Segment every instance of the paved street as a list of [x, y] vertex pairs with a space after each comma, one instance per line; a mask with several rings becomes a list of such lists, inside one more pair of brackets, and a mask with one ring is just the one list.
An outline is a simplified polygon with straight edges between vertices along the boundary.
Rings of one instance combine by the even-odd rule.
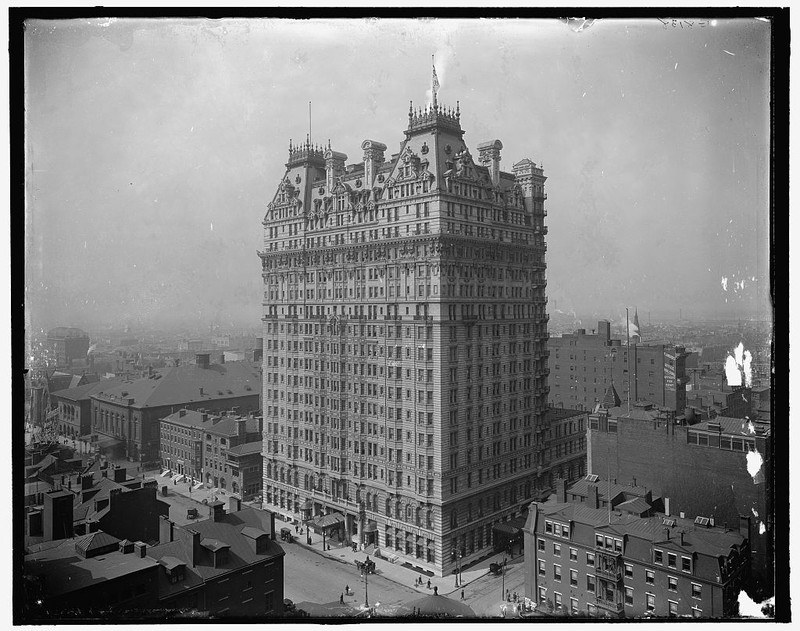
[[[522, 600], [524, 596], [524, 571], [522, 558], [518, 556], [512, 561], [508, 562], [504, 581], [503, 577], [490, 574], [483, 576], [470, 583], [464, 588], [466, 604], [470, 606], [478, 616], [499, 616], [502, 603], [504, 598], [503, 589], [509, 590], [512, 594], [516, 591]], [[460, 591], [455, 593], [453, 597], [460, 597]]]
[[[345, 596], [345, 604], [357, 608], [365, 603], [364, 579], [353, 562], [354, 558], [364, 559], [364, 552], [353, 553], [350, 548], [334, 548], [323, 553], [321, 537], [314, 533], [311, 548], [306, 544], [303, 536], [298, 536], [292, 544], [280, 542], [285, 551], [285, 597], [296, 603], [337, 603], [346, 586], [351, 588], [351, 596]], [[463, 573], [465, 603], [479, 616], [498, 617], [503, 603], [503, 589], [523, 597], [524, 570], [521, 556], [509, 560], [504, 577], [491, 575], [487, 569], [490, 562], [502, 562], [502, 553], [477, 564]], [[376, 557], [376, 573], [368, 576], [369, 605], [375, 606], [379, 603], [381, 612], [388, 614], [401, 604], [409, 603], [434, 593], [425, 586], [415, 587], [413, 582], [421, 574]], [[159, 482], [159, 498], [170, 504], [170, 518], [182, 525], [194, 521], [186, 518], [187, 508], [198, 508], [200, 520], [207, 518], [207, 508], [201, 501], [213, 497], [210, 490], [198, 489], [189, 494], [189, 485], [183, 481], [174, 485], [170, 479], [160, 477], [158, 471], [149, 471], [145, 474]], [[461, 588], [456, 588], [454, 576], [432, 578], [432, 585], [439, 587], [439, 593], [460, 600]], [[168, 496], [161, 496], [160, 489], [164, 484], [168, 489]], [[227, 504], [229, 496], [217, 493], [217, 497]], [[286, 525], [282, 520], [276, 518], [276, 529]]]
[[[286, 552], [285, 563], [285, 597], [297, 602], [308, 601], [319, 603], [337, 602], [348, 584], [354, 594], [344, 599], [346, 603], [356, 606], [364, 604], [365, 596], [364, 580], [354, 564], [341, 562], [295, 543], [296, 544], [282, 544]], [[400, 585], [380, 575], [380, 573], [368, 575], [369, 605], [378, 604], [390, 606], [412, 601], [423, 596], [412, 587]]]

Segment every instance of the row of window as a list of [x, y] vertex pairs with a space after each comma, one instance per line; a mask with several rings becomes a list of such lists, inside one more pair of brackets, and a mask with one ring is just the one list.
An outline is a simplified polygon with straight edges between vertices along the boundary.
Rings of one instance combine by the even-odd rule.
[[[558, 592], [553, 592], [553, 600], [552, 605], [555, 612], [564, 611], [564, 606], [562, 594]], [[647, 611], [655, 612], [656, 607], [656, 598], [654, 594], [650, 593], [645, 593], [645, 606]], [[577, 615], [582, 612], [579, 606], [579, 599], [570, 596], [570, 608], [569, 613], [573, 615]], [[679, 616], [678, 601], [668, 600], [668, 611], [670, 618]], [[547, 588], [540, 585], [538, 597], [540, 604], [547, 605], [548, 601]], [[634, 596], [632, 588], [626, 588], [625, 593], [625, 606], [634, 606]], [[587, 601], [585, 610], [589, 617], [594, 617], [598, 615], [597, 606], [593, 603]], [[702, 618], [702, 609], [696, 606], [691, 606], [691, 614], [693, 618]]]

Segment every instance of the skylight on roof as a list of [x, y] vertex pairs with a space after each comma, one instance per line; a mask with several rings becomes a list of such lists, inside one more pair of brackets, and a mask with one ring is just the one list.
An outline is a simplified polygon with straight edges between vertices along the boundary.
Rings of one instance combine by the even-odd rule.
[[599, 476], [596, 474], [588, 474], [585, 479], [590, 482], [596, 482], [599, 480]]
[[708, 526], [710, 522], [710, 520], [708, 517], [698, 516], [695, 519], [694, 523], [698, 525], [704, 526]]

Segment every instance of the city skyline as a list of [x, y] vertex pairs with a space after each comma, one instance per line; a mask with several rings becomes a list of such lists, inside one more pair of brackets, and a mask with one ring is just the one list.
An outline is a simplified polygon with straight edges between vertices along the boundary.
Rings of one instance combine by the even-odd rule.
[[[430, 94], [431, 53], [435, 57], [442, 101], [460, 104], [468, 145], [498, 137], [504, 144], [502, 170], [527, 155], [542, 162], [548, 176], [550, 241], [547, 292], [560, 311], [617, 318], [628, 304], [656, 313], [680, 304], [696, 313], [769, 318], [767, 181], [769, 24], [752, 20], [716, 20], [677, 30], [657, 20], [605, 20], [579, 32], [556, 20], [319, 20], [300, 24], [286, 20], [97, 20], [33, 22], [26, 38], [28, 127], [27, 304], [31, 327], [126, 319], [156, 325], [179, 321], [257, 323], [261, 292], [255, 275], [260, 225], [270, 193], [267, 182], [284, 169], [289, 139], [302, 143], [309, 132], [308, 102], [312, 100], [311, 141], [331, 144], [358, 163], [362, 134], [388, 144], [387, 154], [398, 152], [396, 129], [404, 124], [409, 101], [422, 106]], [[341, 77], [353, 77], [343, 90]]]

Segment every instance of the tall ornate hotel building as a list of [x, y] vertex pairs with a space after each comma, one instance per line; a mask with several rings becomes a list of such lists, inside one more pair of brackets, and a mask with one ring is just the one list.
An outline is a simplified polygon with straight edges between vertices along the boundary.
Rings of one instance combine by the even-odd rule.
[[435, 100], [432, 106], [408, 111], [408, 125], [398, 153], [386, 155], [387, 146], [371, 139], [362, 142], [363, 161], [348, 166], [346, 154], [307, 143], [290, 146], [287, 167], [264, 217], [264, 251], [260, 253], [265, 293], [263, 323], [264, 503], [278, 512], [304, 521], [328, 512], [341, 515], [346, 541], [378, 546], [383, 554], [441, 574], [489, 552], [496, 543], [498, 524], [520, 516], [537, 493], [549, 488], [544, 457], [546, 408], [548, 395], [544, 182], [543, 168], [526, 158], [513, 165], [513, 174], [500, 169], [501, 141], [479, 143], [476, 161], [464, 142], [459, 109], [442, 108]]

